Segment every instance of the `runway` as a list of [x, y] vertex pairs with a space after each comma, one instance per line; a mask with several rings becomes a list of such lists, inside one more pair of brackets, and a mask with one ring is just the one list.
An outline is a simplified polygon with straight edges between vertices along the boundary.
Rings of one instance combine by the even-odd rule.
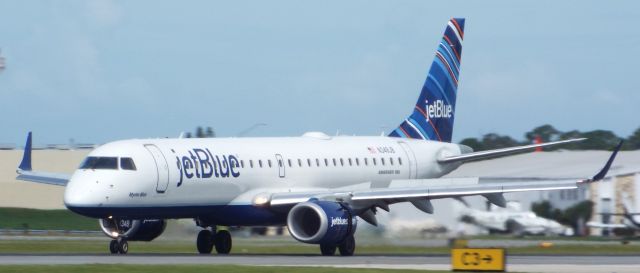
[[[37, 264], [41, 265], [84, 264], [152, 264], [156, 265], [169, 264], [182, 264], [186, 265], [201, 264], [208, 264], [212, 265], [221, 264], [249, 265], [260, 266], [312, 266], [354, 268], [381, 268], [445, 270], [450, 270], [450, 259], [447, 255], [437, 256], [418, 256], [396, 255], [390, 256], [368, 255], [362, 255], [350, 257], [328, 257], [309, 255], [232, 255], [225, 256], [211, 255], [193, 255], [189, 254], [179, 255], [168, 254], [164, 255], [133, 254], [125, 255], [35, 255], [27, 254], [21, 255], [7, 254], [0, 256], [0, 264], [7, 265], [30, 265]], [[508, 271], [531, 272], [614, 272], [620, 273], [627, 272], [637, 272], [640, 267], [640, 259], [636, 256], [529, 256], [519, 255], [507, 257], [507, 267]]]

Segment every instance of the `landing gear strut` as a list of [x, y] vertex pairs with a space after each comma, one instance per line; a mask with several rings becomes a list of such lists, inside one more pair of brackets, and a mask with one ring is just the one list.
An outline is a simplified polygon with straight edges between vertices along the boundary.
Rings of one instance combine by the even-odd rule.
[[110, 253], [113, 254], [127, 254], [128, 252], [128, 243], [126, 239], [124, 238], [119, 238], [117, 239], [111, 240], [110, 244], [109, 245]]
[[217, 232], [208, 229], [204, 229], [199, 232], [196, 243], [199, 254], [210, 254], [214, 246], [218, 254], [229, 254], [232, 247], [232, 241], [230, 233], [226, 230], [222, 230]]
[[335, 255], [336, 249], [338, 249], [341, 256], [353, 256], [355, 249], [356, 245], [355, 240], [353, 235], [351, 235], [344, 240], [344, 241], [337, 245], [333, 244], [320, 244], [320, 248], [322, 256], [331, 256]]

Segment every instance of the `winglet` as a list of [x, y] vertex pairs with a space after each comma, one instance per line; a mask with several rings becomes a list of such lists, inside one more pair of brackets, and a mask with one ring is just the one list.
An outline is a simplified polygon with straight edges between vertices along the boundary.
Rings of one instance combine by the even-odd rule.
[[607, 162], [600, 172], [598, 173], [589, 180], [585, 182], [593, 182], [601, 180], [605, 177], [611, 166], [618, 152], [621, 148], [624, 141], [625, 140], [621, 140], [614, 150]]
[[31, 171], [32, 169], [31, 159], [32, 145], [32, 132], [29, 132], [28, 135], [24, 150], [23, 158], [19, 166], [18, 165], [19, 170], [26, 171]]

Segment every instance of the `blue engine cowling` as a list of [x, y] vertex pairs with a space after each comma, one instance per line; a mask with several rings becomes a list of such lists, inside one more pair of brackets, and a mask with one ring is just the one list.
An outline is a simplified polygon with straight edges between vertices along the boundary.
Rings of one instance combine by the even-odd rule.
[[300, 203], [295, 206], [289, 211], [287, 219], [287, 224], [289, 232], [296, 240], [306, 243], [315, 244], [339, 244], [355, 232], [357, 224], [356, 218], [351, 209], [345, 204], [336, 202], [312, 200]]
[[107, 218], [105, 219], [100, 219], [99, 222], [102, 231], [108, 236], [115, 239], [119, 238], [125, 238], [130, 241], [151, 241], [163, 233], [166, 227], [166, 221], [161, 219], [153, 219], [137, 220], [125, 219]]

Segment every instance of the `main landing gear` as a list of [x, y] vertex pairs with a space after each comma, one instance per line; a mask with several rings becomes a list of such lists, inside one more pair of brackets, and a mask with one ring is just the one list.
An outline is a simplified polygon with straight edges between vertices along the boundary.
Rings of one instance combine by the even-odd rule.
[[113, 254], [127, 254], [128, 252], [128, 243], [126, 239], [121, 237], [120, 238], [111, 240], [110, 244], [109, 245], [110, 253]]
[[199, 254], [210, 254], [214, 246], [218, 254], [229, 254], [232, 247], [232, 241], [230, 233], [226, 230], [221, 230], [216, 232], [215, 230], [204, 229], [199, 232], [197, 238], [196, 244]]
[[353, 256], [355, 249], [356, 245], [354, 236], [351, 235], [344, 240], [344, 241], [337, 245], [333, 244], [320, 244], [320, 248], [322, 256], [331, 256], [335, 255], [336, 249], [338, 249], [341, 256]]

